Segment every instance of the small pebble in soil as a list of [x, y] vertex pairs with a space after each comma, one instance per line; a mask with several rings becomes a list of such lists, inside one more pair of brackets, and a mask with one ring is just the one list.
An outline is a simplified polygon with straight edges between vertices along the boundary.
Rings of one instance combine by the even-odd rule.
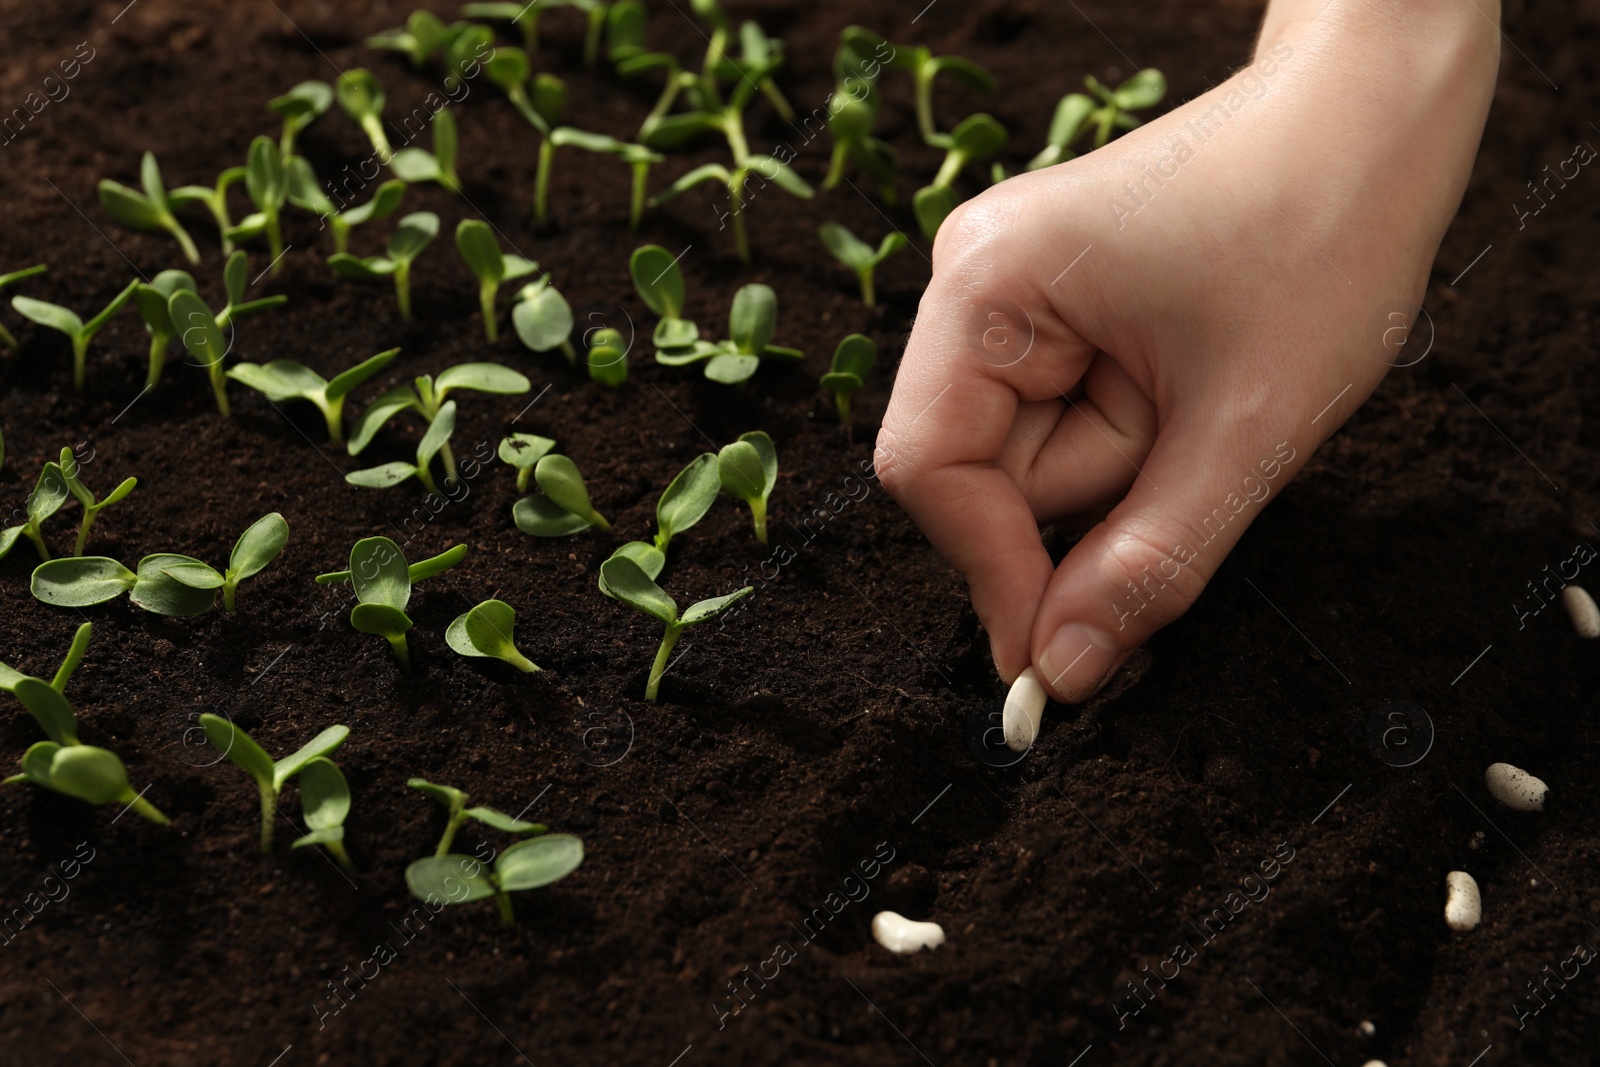
[[1543, 810], [1548, 788], [1545, 782], [1523, 770], [1507, 763], [1490, 764], [1485, 773], [1485, 781], [1489, 792], [1500, 803], [1514, 810], [1526, 812]]
[[1364, 1020], [1359, 1025], [1358, 1030], [1363, 1037], [1369, 1038], [1375, 1035], [1376, 1029], [1375, 1025], [1370, 1020]]
[[1562, 596], [1564, 605], [1575, 630], [1579, 636], [1588, 639], [1600, 637], [1600, 609], [1593, 598], [1583, 588], [1570, 584], [1563, 591]]
[[1038, 734], [1043, 711], [1048, 697], [1033, 668], [1029, 667], [1020, 674], [1009, 690], [1004, 704], [1002, 725], [1007, 746], [1014, 751], [1021, 752], [1030, 748]]
[[1447, 898], [1445, 908], [1445, 917], [1448, 927], [1459, 932], [1471, 931], [1481, 920], [1481, 898], [1478, 885], [1471, 875], [1462, 871], [1452, 871], [1447, 874], [1446, 881]]
[[913, 954], [924, 948], [935, 948], [945, 943], [945, 933], [938, 923], [909, 920], [894, 911], [883, 911], [875, 914], [871, 925], [873, 936], [881, 946], [896, 954]]

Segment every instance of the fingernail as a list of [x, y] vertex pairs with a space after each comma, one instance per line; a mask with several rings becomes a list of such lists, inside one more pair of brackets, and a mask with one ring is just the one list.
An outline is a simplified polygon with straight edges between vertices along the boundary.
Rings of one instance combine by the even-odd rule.
[[1070, 703], [1084, 700], [1095, 692], [1116, 664], [1121, 654], [1121, 649], [1110, 635], [1082, 623], [1072, 623], [1061, 628], [1042, 655], [1040, 661], [1041, 670], [1051, 689]]

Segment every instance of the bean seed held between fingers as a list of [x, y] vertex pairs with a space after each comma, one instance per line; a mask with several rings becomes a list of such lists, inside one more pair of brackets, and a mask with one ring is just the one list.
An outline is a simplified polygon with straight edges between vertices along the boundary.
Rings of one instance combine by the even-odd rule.
[[1033, 668], [1029, 667], [1020, 674], [1009, 691], [1004, 704], [1002, 722], [1004, 738], [1008, 747], [1014, 751], [1026, 751], [1033, 743], [1038, 734], [1043, 713], [1048, 697]]

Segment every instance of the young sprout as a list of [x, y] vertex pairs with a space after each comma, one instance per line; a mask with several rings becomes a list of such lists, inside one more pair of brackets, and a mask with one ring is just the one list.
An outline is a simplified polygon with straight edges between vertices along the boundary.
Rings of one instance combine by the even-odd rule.
[[434, 114], [432, 122], [433, 153], [413, 146], [398, 151], [389, 162], [390, 169], [400, 179], [412, 183], [432, 181], [453, 193], [460, 193], [461, 186], [456, 167], [459, 150], [459, 137], [455, 121], [448, 108], [442, 107]]
[[694, 322], [684, 319], [685, 284], [677, 258], [660, 245], [648, 245], [637, 248], [630, 258], [630, 272], [637, 292], [649, 308], [661, 316], [653, 335], [653, 342], [658, 349], [674, 349], [693, 345], [699, 338], [699, 330]]
[[1058, 103], [1048, 134], [1046, 147], [1027, 164], [1027, 171], [1033, 171], [1074, 159], [1076, 155], [1071, 146], [1087, 127], [1086, 122], [1095, 110], [1095, 100], [1083, 93], [1071, 93], [1063, 97]]
[[[731, 169], [718, 164], [707, 164], [693, 169], [649, 200], [649, 206], [654, 207], [673, 199], [698, 185], [710, 182], [720, 183], [727, 191], [730, 208], [725, 215], [731, 219], [737, 251], [743, 264], [749, 265], [753, 261], [743, 213], [747, 203], [746, 191], [751, 176], [759, 177], [765, 185], [768, 181], [799, 199], [810, 200], [815, 195], [808, 183], [784, 163], [769, 155], [750, 155], [741, 145], [735, 152], [736, 165]], [[730, 104], [729, 112], [717, 121], [725, 125], [717, 127], [732, 131], [734, 122], [741, 120]], [[740, 90], [735, 88], [734, 99], [740, 99]]]
[[513, 506], [513, 517], [518, 528], [529, 535], [539, 537], [559, 537], [574, 534], [593, 527], [606, 531], [611, 529], [610, 523], [593, 507], [581, 474], [573, 461], [564, 455], [547, 454], [538, 460], [534, 468], [533, 479], [544, 495], [524, 497]]
[[12, 297], [12, 307], [30, 321], [65, 334], [71, 343], [73, 356], [73, 379], [75, 388], [81, 392], [84, 388], [87, 350], [92, 339], [104, 326], [132, 297], [140, 282], [136, 279], [125, 288], [101, 311], [86, 323], [75, 313], [65, 307], [24, 296]]
[[665, 632], [647, 682], [645, 699], [653, 701], [657, 698], [661, 677], [668, 665], [670, 655], [683, 629], [716, 618], [755, 590], [748, 586], [731, 594], [697, 602], [679, 615], [676, 604], [634, 561], [618, 554], [602, 563], [601, 575], [606, 593], [640, 612], [653, 616], [665, 623]]
[[467, 18], [505, 19], [512, 22], [522, 33], [526, 50], [531, 53], [536, 50], [538, 42], [537, 28], [539, 16], [543, 11], [559, 7], [574, 7], [587, 16], [587, 24], [583, 60], [585, 66], [594, 66], [598, 59], [601, 44], [608, 22], [608, 4], [600, 0], [524, 0], [520, 2], [469, 3], [462, 7], [461, 14]]
[[981, 113], [970, 116], [945, 138], [947, 142], [947, 156], [932, 184], [918, 191], [914, 199], [914, 210], [924, 234], [930, 241], [934, 239], [941, 224], [957, 204], [953, 183], [968, 163], [994, 156], [1003, 146], [1007, 138], [1006, 130], [990, 116]]
[[[946, 73], [970, 89], [986, 93], [994, 93], [997, 83], [992, 74], [971, 61], [959, 56], [951, 55], [935, 57], [926, 46], [893, 46], [890, 64], [910, 72], [914, 80], [918, 128], [925, 142], [935, 147], [948, 147], [948, 136], [937, 132], [934, 116], [933, 99], [934, 82], [939, 75]], [[851, 26], [841, 34], [841, 39], [860, 55], [877, 55], [886, 43], [882, 37], [858, 26]]]
[[545, 825], [527, 822], [512, 817], [497, 809], [486, 806], [465, 807], [469, 795], [454, 787], [432, 783], [419, 777], [408, 779], [408, 786], [422, 791], [440, 802], [448, 812], [446, 825], [434, 854], [437, 859], [447, 856], [460, 827], [469, 819], [507, 833], [522, 834], [545, 834], [549, 828]]
[[649, 172], [652, 165], [664, 161], [664, 156], [643, 145], [625, 142], [603, 134], [592, 133], [563, 125], [552, 130], [541, 148], [536, 188], [536, 216], [541, 222], [548, 218], [547, 200], [549, 171], [554, 159], [554, 150], [559, 147], [572, 146], [594, 153], [611, 155], [628, 165], [633, 173], [630, 201], [630, 229], [637, 229], [647, 202]]
[[776, 484], [778, 464], [774, 445], [769, 435], [761, 431], [742, 434], [739, 440], [722, 448], [717, 457], [719, 479], [722, 488], [735, 498], [743, 500], [751, 509], [756, 535], [763, 545], [768, 544], [767, 521], [767, 502]]
[[316, 756], [306, 762], [299, 772], [299, 789], [303, 816], [310, 832], [290, 843], [292, 848], [320, 845], [331, 854], [342, 869], [353, 876], [357, 873], [344, 847], [344, 824], [349, 814], [351, 799], [347, 780], [336, 764], [324, 756]]
[[[415, 476], [431, 494], [440, 495], [438, 487], [430, 472], [430, 465], [435, 455], [448, 446], [448, 440], [455, 428], [456, 406], [455, 401], [448, 401], [441, 408], [418, 443], [415, 464], [397, 461], [347, 473], [345, 479], [348, 483], [363, 487], [380, 489], [389, 488]], [[454, 474], [447, 474], [447, 481], [455, 480]]]
[[386, 256], [358, 258], [347, 253], [336, 253], [328, 259], [328, 265], [341, 277], [362, 280], [377, 280], [389, 275], [393, 277], [401, 318], [410, 319], [411, 311], [409, 276], [412, 262], [437, 235], [440, 221], [436, 214], [424, 211], [413, 213], [401, 218], [388, 243]]
[[[41, 264], [21, 270], [0, 275], [0, 290], [22, 279], [43, 273], [47, 270], [47, 265]], [[0, 347], [15, 350], [19, 347], [16, 338], [4, 325], [0, 323]]]
[[280, 154], [286, 162], [294, 158], [295, 141], [299, 133], [328, 110], [334, 100], [334, 90], [328, 83], [318, 80], [308, 80], [299, 83], [286, 93], [269, 101], [267, 107], [283, 119], [283, 128], [279, 143]]
[[513, 637], [516, 613], [509, 605], [499, 600], [493, 599], [481, 603], [455, 619], [447, 629], [446, 640], [450, 647], [462, 656], [500, 659], [526, 673], [538, 672], [540, 668], [520, 653], [515, 645]]
[[742, 384], [755, 374], [763, 358], [796, 361], [804, 358], [802, 351], [768, 344], [776, 326], [777, 298], [771, 287], [760, 284], [742, 286], [735, 295], [729, 318], [729, 340], [714, 343], [699, 339], [685, 348], [657, 349], [656, 360], [663, 365], [678, 366], [707, 361], [704, 373], [707, 379], [725, 384]]
[[876, 250], [858, 238], [843, 225], [829, 221], [819, 228], [820, 239], [840, 264], [855, 272], [859, 280], [862, 302], [868, 308], [875, 307], [875, 271], [888, 257], [907, 246], [908, 242], [904, 234], [897, 229], [886, 236]]
[[648, 50], [644, 46], [647, 11], [641, 0], [614, 0], [607, 14], [606, 27], [606, 55], [614, 65], [644, 53]]
[[481, 220], [463, 219], [456, 229], [456, 245], [462, 257], [479, 282], [479, 297], [487, 338], [491, 343], [497, 340], [498, 334], [494, 303], [500, 284], [537, 272], [538, 264], [520, 256], [503, 254], [489, 224]]
[[146, 386], [152, 388], [159, 382], [171, 341], [177, 333], [169, 313], [170, 295], [180, 289], [196, 291], [196, 284], [191, 274], [178, 270], [168, 270], [160, 272], [151, 283], [139, 283], [133, 295], [133, 301], [151, 338]]
[[1137, 72], [1114, 90], [1107, 88], [1091, 75], [1085, 78], [1085, 84], [1102, 103], [1090, 116], [1087, 124], [1095, 130], [1094, 147], [1099, 148], [1108, 143], [1115, 129], [1129, 130], [1141, 124], [1130, 112], [1152, 107], [1164, 97], [1167, 86], [1163, 73], [1156, 68], [1145, 68]]
[[492, 28], [482, 24], [462, 21], [457, 21], [449, 25], [442, 49], [441, 62], [446, 75], [444, 82], [445, 87], [460, 86], [481, 72], [483, 63], [493, 51], [494, 33]]
[[0, 784], [27, 781], [95, 805], [116, 803], [161, 826], [171, 822], [163, 813], [131, 787], [124, 764], [113, 752], [102, 748], [79, 744], [64, 746], [52, 741], [40, 741], [29, 747], [21, 761], [23, 772], [4, 779]]
[[564, 113], [567, 97], [565, 82], [553, 75], [542, 73], [534, 76], [530, 86], [531, 64], [526, 50], [513, 47], [498, 47], [484, 65], [489, 80], [505, 94], [519, 114], [542, 135], [548, 135]]
[[592, 334], [587, 355], [587, 363], [591, 379], [604, 386], [615, 388], [625, 383], [628, 375], [627, 346], [621, 331], [611, 328], [601, 328]]
[[271, 258], [270, 270], [276, 274], [280, 268], [283, 248], [281, 228], [281, 211], [288, 194], [288, 182], [283, 160], [277, 143], [265, 136], [259, 136], [251, 143], [246, 168], [246, 188], [257, 211], [242, 220], [226, 233], [228, 240], [247, 240], [264, 232], [267, 236]]
[[430, 11], [419, 9], [411, 13], [404, 28], [392, 29], [367, 38], [365, 43], [368, 48], [398, 51], [408, 55], [414, 68], [421, 69], [430, 58], [442, 48], [450, 32], [444, 23]]
[[551, 439], [532, 434], [514, 433], [501, 440], [498, 447], [499, 459], [517, 469], [516, 487], [519, 492], [526, 492], [528, 483], [539, 460], [555, 448], [556, 442]]
[[[704, 517], [717, 498], [721, 485], [717, 454], [708, 452], [698, 456], [677, 475], [659, 498], [656, 509], [658, 531], [652, 542], [628, 542], [619, 547], [612, 556], [626, 558], [635, 564], [651, 579], [658, 577], [665, 565], [667, 549], [673, 536], [692, 527]], [[609, 589], [603, 568], [599, 580], [599, 587], [606, 596], [615, 596]]]
[[202, 205], [210, 212], [218, 228], [221, 250], [225, 256], [232, 255], [234, 247], [229, 235], [233, 228], [227, 204], [227, 191], [234, 184], [245, 179], [247, 175], [247, 168], [242, 166], [226, 168], [218, 177], [213, 187], [194, 185], [180, 187], [171, 192], [170, 201], [175, 207], [192, 203]]
[[847, 163], [852, 163], [877, 185], [882, 199], [892, 204], [895, 200], [894, 181], [899, 169], [899, 153], [889, 144], [872, 136], [880, 100], [871, 80], [852, 76], [842, 80], [830, 103], [827, 122], [834, 144], [829, 171], [822, 185], [824, 190], [835, 189], [843, 180]]
[[[414, 380], [414, 387], [401, 385], [388, 390], [369, 405], [356, 420], [347, 449], [350, 455], [357, 455], [368, 446], [380, 428], [395, 415], [408, 410], [415, 410], [431, 425], [435, 422], [449, 393], [457, 388], [502, 395], [514, 395], [528, 392], [532, 385], [525, 376], [504, 366], [487, 363], [467, 363], [448, 368], [437, 376], [422, 375]], [[456, 462], [449, 447], [447, 443], [440, 449], [448, 480], [457, 479]]]
[[851, 396], [862, 387], [876, 360], [878, 350], [875, 342], [861, 334], [851, 334], [841, 341], [834, 354], [829, 372], [821, 378], [820, 385], [834, 392], [841, 423], [846, 427], [847, 434], [852, 433]]
[[290, 779], [303, 771], [312, 760], [326, 756], [336, 750], [349, 735], [349, 727], [342, 725], [330, 726], [292, 754], [276, 762], [240, 727], [224, 717], [201, 713], [199, 723], [209, 743], [224, 757], [245, 771], [256, 783], [260, 800], [260, 841], [263, 854], [271, 851], [278, 797]]
[[251, 301], [244, 300], [248, 267], [246, 254], [239, 249], [229, 257], [225, 265], [224, 280], [228, 300], [221, 312], [214, 317], [206, 305], [192, 289], [175, 288], [168, 300], [168, 314], [172, 325], [189, 352], [207, 371], [220, 412], [227, 417], [230, 413], [225, 389], [226, 377], [222, 363], [231, 347], [231, 330], [226, 338], [223, 333], [239, 316], [283, 305], [288, 298], [280, 294]]
[[62, 447], [58, 465], [69, 492], [82, 505], [83, 515], [73, 554], [81, 558], [91, 528], [100, 511], [126, 497], [137, 486], [137, 478], [129, 477], [122, 482], [103, 500], [98, 500], [79, 478], [80, 468], [71, 448]]
[[51, 555], [43, 538], [41, 528], [43, 521], [54, 515], [63, 505], [70, 495], [62, 470], [56, 462], [48, 462], [44, 466], [40, 476], [25, 505], [27, 520], [24, 524], [0, 530], [0, 559], [8, 554], [20, 536], [26, 536], [34, 545], [42, 561], [50, 561]]
[[350, 551], [350, 570], [319, 575], [315, 580], [320, 584], [351, 581], [358, 601], [351, 613], [351, 623], [358, 631], [386, 637], [404, 672], [410, 673], [410, 661], [406, 635], [413, 623], [404, 613], [415, 583], [443, 572], [456, 565], [466, 555], [466, 545], [458, 545], [435, 557], [408, 566], [399, 546], [386, 536], [359, 540]]
[[314, 404], [324, 416], [330, 442], [343, 445], [342, 414], [345, 398], [358, 385], [372, 377], [393, 360], [401, 349], [395, 348], [378, 354], [339, 374], [330, 382], [309, 368], [293, 360], [273, 360], [266, 364], [240, 363], [227, 371], [228, 377], [257, 390], [274, 404], [294, 400], [303, 400]]
[[342, 73], [335, 83], [335, 96], [342, 110], [359, 124], [372, 146], [380, 164], [387, 164], [394, 154], [384, 129], [382, 114], [385, 103], [385, 95], [380, 84], [371, 72], [363, 68], [356, 68]]
[[308, 160], [295, 156], [287, 162], [288, 201], [295, 206], [315, 214], [328, 225], [333, 235], [335, 253], [346, 253], [351, 229], [366, 222], [386, 218], [399, 209], [407, 184], [398, 178], [385, 181], [375, 191], [372, 198], [365, 204], [340, 211], [325, 192]]
[[100, 180], [97, 189], [101, 204], [116, 221], [132, 229], [144, 231], [165, 230], [178, 242], [189, 263], [199, 263], [200, 257], [194, 243], [172, 212], [174, 203], [165, 189], [154, 153], [147, 151], [142, 155], [140, 172], [142, 192], [108, 179]]
[[[64, 694], [66, 684], [85, 656], [92, 634], [92, 624], [85, 622], [77, 628], [66, 656], [48, 685], [59, 694]], [[62, 719], [58, 714], [59, 706], [40, 703], [37, 713], [32, 705], [28, 707], [49, 737], [60, 744], [77, 744], [75, 718]], [[0, 690], [13, 691], [16, 683], [29, 677], [0, 661]]]
[[576, 365], [576, 352], [571, 342], [574, 320], [570, 305], [564, 297], [545, 276], [527, 284], [519, 291], [512, 312], [513, 327], [522, 343], [532, 351], [543, 352], [560, 349], [570, 365]]

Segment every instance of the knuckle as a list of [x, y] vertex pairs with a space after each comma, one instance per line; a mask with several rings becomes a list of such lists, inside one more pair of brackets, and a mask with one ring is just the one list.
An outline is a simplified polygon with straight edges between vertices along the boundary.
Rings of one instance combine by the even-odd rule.
[[997, 246], [1008, 235], [1014, 233], [1019, 219], [1019, 208], [1014, 198], [995, 187], [972, 199], [959, 204], [946, 218], [940, 227], [934, 243], [933, 262], [936, 271], [955, 270], [967, 264], [990, 262], [995, 257]]
[[873, 455], [874, 473], [880, 484], [891, 497], [899, 499], [911, 480], [911, 469], [905, 461], [903, 448], [892, 431], [886, 426], [880, 429]]

